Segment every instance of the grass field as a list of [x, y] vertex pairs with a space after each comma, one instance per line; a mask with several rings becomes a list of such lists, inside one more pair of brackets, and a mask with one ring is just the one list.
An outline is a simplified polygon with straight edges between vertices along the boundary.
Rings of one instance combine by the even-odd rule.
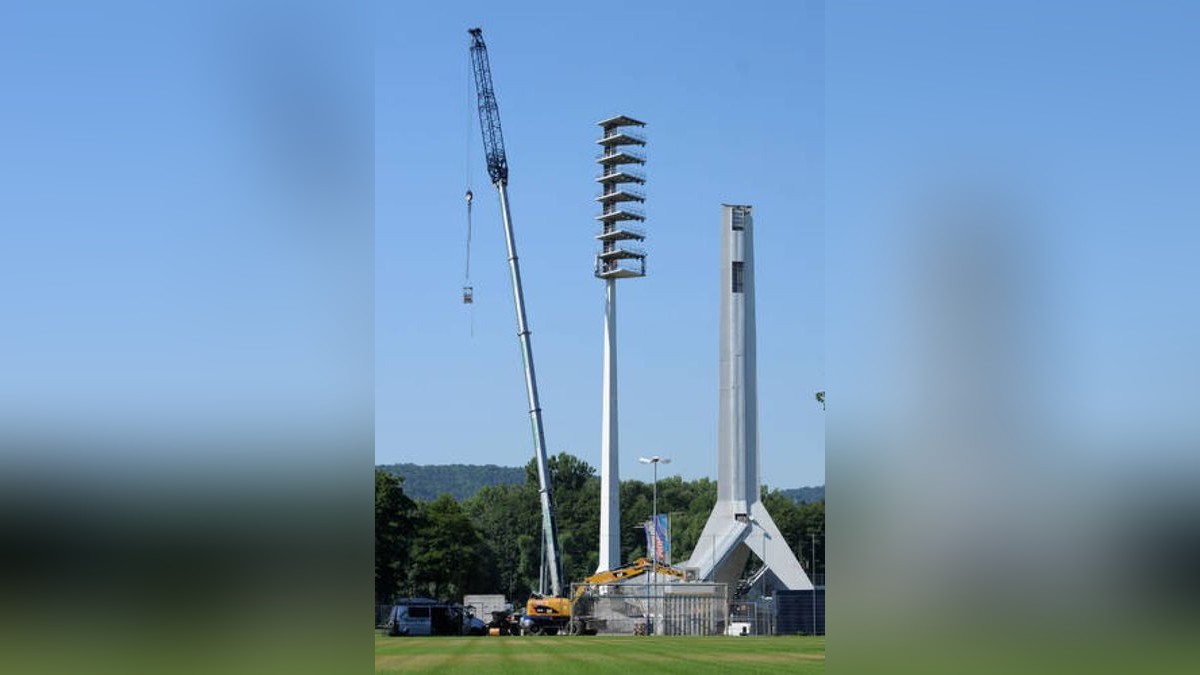
[[377, 634], [375, 640], [375, 673], [523, 673], [619, 673], [626, 675], [636, 672], [671, 673], [825, 673], [825, 637], [565, 637], [385, 637]]

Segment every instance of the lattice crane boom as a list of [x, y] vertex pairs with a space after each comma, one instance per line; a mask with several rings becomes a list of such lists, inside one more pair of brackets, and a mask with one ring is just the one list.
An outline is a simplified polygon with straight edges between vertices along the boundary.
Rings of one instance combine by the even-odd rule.
[[495, 95], [487, 51], [480, 28], [469, 29], [472, 40], [470, 51], [478, 98], [478, 107], [488, 172], [492, 183], [498, 186], [508, 182], [508, 167], [498, 107]]
[[469, 29], [471, 37], [470, 53], [477, 93], [479, 115], [489, 175], [498, 192], [505, 234], [518, 328], [518, 334], [521, 344], [539, 484], [540, 501], [543, 516], [544, 562], [545, 573], [541, 581], [540, 594], [563, 597], [562, 575], [556, 519], [546, 448], [542, 414], [538, 394], [530, 334], [527, 322], [523, 290], [507, 191], [508, 167], [499, 115], [486, 48], [480, 28]]

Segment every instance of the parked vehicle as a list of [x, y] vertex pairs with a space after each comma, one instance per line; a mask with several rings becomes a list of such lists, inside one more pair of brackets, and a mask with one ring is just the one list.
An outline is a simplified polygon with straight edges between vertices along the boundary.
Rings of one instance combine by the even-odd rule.
[[428, 598], [408, 598], [396, 602], [392, 607], [385, 626], [386, 633], [391, 636], [475, 635], [485, 635], [486, 625], [460, 604], [444, 603]]
[[513, 607], [502, 594], [468, 594], [463, 597], [463, 606], [477, 617], [485, 621], [498, 612], [509, 613], [513, 611]]
[[534, 597], [527, 602], [526, 611], [519, 619], [519, 624], [523, 634], [542, 635], [555, 635], [562, 631], [567, 632], [571, 618], [571, 599], [559, 597], [550, 597], [538, 598]]

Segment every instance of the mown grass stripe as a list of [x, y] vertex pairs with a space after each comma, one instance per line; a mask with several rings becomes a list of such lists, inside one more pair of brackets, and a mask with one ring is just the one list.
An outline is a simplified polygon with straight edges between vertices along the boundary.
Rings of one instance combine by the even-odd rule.
[[628, 675], [633, 671], [648, 668], [658, 673], [736, 673], [751, 672], [824, 673], [824, 639], [802, 637], [754, 638], [703, 637], [492, 637], [390, 638], [376, 636], [376, 669], [378, 673], [419, 672], [439, 673], [527, 673], [552, 671]]

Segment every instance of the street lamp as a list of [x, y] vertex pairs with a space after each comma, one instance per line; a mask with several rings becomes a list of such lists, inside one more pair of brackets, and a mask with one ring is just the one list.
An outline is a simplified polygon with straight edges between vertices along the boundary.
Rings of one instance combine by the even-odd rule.
[[817, 584], [816, 541], [818, 534], [824, 535], [824, 533], [813, 533], [809, 533], [812, 544], [812, 557], [811, 562], [813, 587], [811, 600], [812, 618], [812, 631], [815, 636], [817, 633]]
[[[653, 465], [652, 502], [652, 517], [650, 523], [652, 535], [649, 540], [649, 544], [652, 550], [653, 572], [657, 575], [659, 565], [657, 555], [657, 469], [659, 464], [669, 464], [672, 459], [655, 455], [651, 458], [641, 457], [637, 458], [640, 463]], [[647, 575], [647, 604], [649, 605], [650, 597], [649, 575]], [[647, 616], [647, 634], [652, 635], [650, 616]]]
[[[650, 580], [651, 574], [646, 572], [645, 593], [645, 610], [646, 636], [651, 636], [650, 625]], [[654, 524], [648, 521], [640, 526], [646, 536], [645, 539], [648, 547], [651, 540], [650, 534], [652, 530], [648, 529]], [[636, 524], [635, 529], [640, 528]]]

